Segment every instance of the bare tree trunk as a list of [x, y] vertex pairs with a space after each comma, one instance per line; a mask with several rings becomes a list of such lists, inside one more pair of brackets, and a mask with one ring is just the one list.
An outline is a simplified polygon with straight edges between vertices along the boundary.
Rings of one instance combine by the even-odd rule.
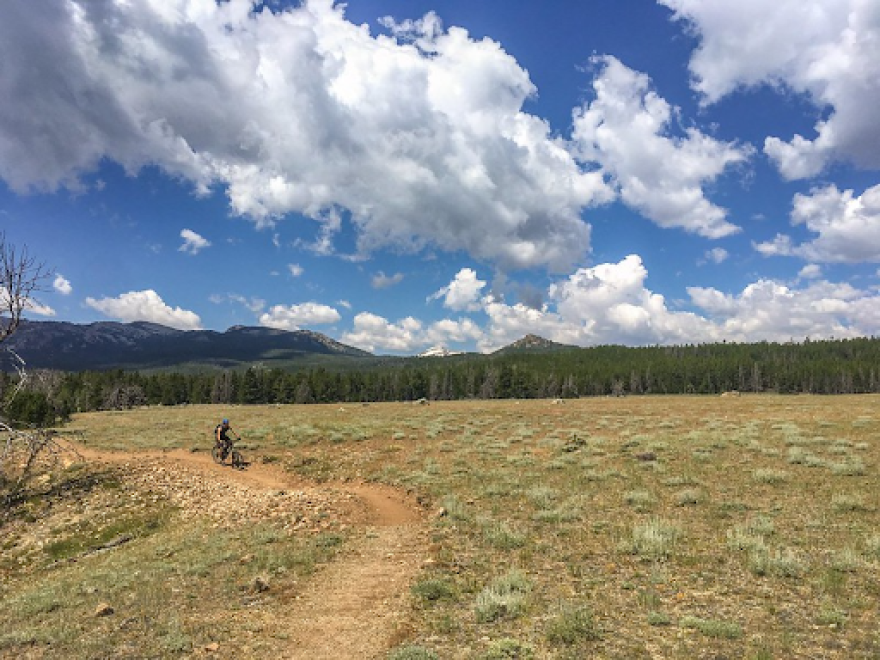
[[38, 263], [34, 257], [30, 255], [26, 245], [20, 249], [6, 241], [5, 233], [0, 232], [0, 344], [15, 332], [20, 323], [22, 314], [25, 310], [35, 305], [34, 293], [40, 290], [42, 283], [50, 274], [42, 263]]
[[[26, 245], [20, 249], [7, 242], [5, 233], [0, 232], [0, 345], [4, 342], [18, 329], [24, 312], [35, 307], [34, 293], [40, 290], [43, 282], [50, 274], [45, 267], [29, 254]], [[0, 418], [0, 498], [6, 504], [14, 500], [27, 483], [41, 456], [56, 458], [62, 449], [54, 438], [54, 432], [44, 429], [31, 429], [21, 430], [14, 428], [11, 421]], [[7, 349], [19, 377], [16, 386], [10, 395], [4, 393], [4, 400], [8, 401], [15, 397], [28, 380], [24, 361], [12, 350]], [[3, 403], [0, 399], [0, 413], [4, 412]], [[4, 506], [2, 511], [7, 511], [8, 507]]]

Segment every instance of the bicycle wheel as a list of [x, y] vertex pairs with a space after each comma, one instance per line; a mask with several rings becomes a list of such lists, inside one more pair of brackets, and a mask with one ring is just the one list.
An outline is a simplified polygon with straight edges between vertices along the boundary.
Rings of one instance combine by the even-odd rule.
[[224, 463], [225, 459], [223, 448], [215, 444], [211, 451], [212, 458], [215, 463], [222, 464]]
[[240, 469], [244, 468], [244, 461], [239, 451], [233, 449], [231, 455], [231, 464], [233, 468]]

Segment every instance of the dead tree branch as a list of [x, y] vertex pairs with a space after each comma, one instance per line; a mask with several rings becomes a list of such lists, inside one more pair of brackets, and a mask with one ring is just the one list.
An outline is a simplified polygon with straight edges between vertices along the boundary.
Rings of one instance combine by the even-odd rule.
[[38, 304], [34, 297], [35, 292], [42, 290], [42, 283], [52, 274], [46, 268], [44, 264], [39, 262], [30, 254], [26, 245], [20, 249], [7, 241], [4, 232], [0, 232], [0, 344], [15, 332], [20, 324], [22, 315], [28, 308], [33, 308]]
[[[34, 309], [38, 305], [34, 296], [50, 273], [45, 266], [30, 255], [26, 246], [20, 249], [7, 241], [4, 232], [0, 232], [0, 345], [9, 338], [19, 327], [23, 313], [28, 309]], [[0, 496], [8, 503], [20, 494], [36, 467], [37, 463], [46, 460], [54, 464], [63, 449], [56, 440], [54, 431], [46, 429], [17, 429], [8, 421], [0, 417]], [[14, 367], [18, 375], [17, 386], [5, 401], [9, 401], [18, 394], [27, 381], [25, 362], [14, 351], [7, 349], [13, 360]], [[0, 412], [5, 408], [0, 400]]]

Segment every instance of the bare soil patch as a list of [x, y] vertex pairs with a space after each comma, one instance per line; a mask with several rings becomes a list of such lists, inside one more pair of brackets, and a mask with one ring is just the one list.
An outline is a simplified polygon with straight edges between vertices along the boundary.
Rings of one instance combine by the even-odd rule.
[[[255, 463], [242, 470], [215, 464], [208, 454], [181, 450], [130, 452], [103, 451], [76, 445], [74, 450], [91, 465], [107, 464], [124, 477], [126, 498], [139, 498], [145, 510], [160, 501], [171, 503], [181, 516], [194, 519], [207, 517], [217, 529], [240, 530], [267, 523], [287, 535], [343, 534], [349, 539], [336, 558], [302, 583], [265, 586], [274, 590], [271, 615], [264, 613], [249, 626], [264, 629], [286, 640], [275, 657], [294, 658], [383, 658], [398, 637], [411, 613], [409, 588], [428, 555], [423, 513], [417, 504], [395, 488], [367, 483], [312, 484], [284, 472], [280, 467]], [[239, 657], [263, 657], [221, 637], [191, 649], [196, 656], [221, 657], [233, 651]]]

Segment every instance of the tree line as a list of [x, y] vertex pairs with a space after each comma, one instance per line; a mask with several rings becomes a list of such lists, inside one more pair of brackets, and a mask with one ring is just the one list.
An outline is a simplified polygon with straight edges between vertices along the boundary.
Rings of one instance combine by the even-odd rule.
[[[559, 398], [661, 394], [718, 394], [726, 391], [827, 394], [880, 392], [880, 340], [872, 337], [784, 344], [762, 343], [638, 347], [606, 346], [535, 353], [437, 358], [407, 358], [359, 370], [316, 368], [293, 371], [253, 367], [244, 370], [198, 373], [113, 371], [68, 373], [44, 371], [32, 372], [22, 390], [4, 406], [8, 417], [34, 423], [48, 423], [76, 412], [129, 408], [141, 405], [311, 403], [372, 402], [416, 400]], [[0, 398], [17, 384], [15, 375], [0, 374]]]

